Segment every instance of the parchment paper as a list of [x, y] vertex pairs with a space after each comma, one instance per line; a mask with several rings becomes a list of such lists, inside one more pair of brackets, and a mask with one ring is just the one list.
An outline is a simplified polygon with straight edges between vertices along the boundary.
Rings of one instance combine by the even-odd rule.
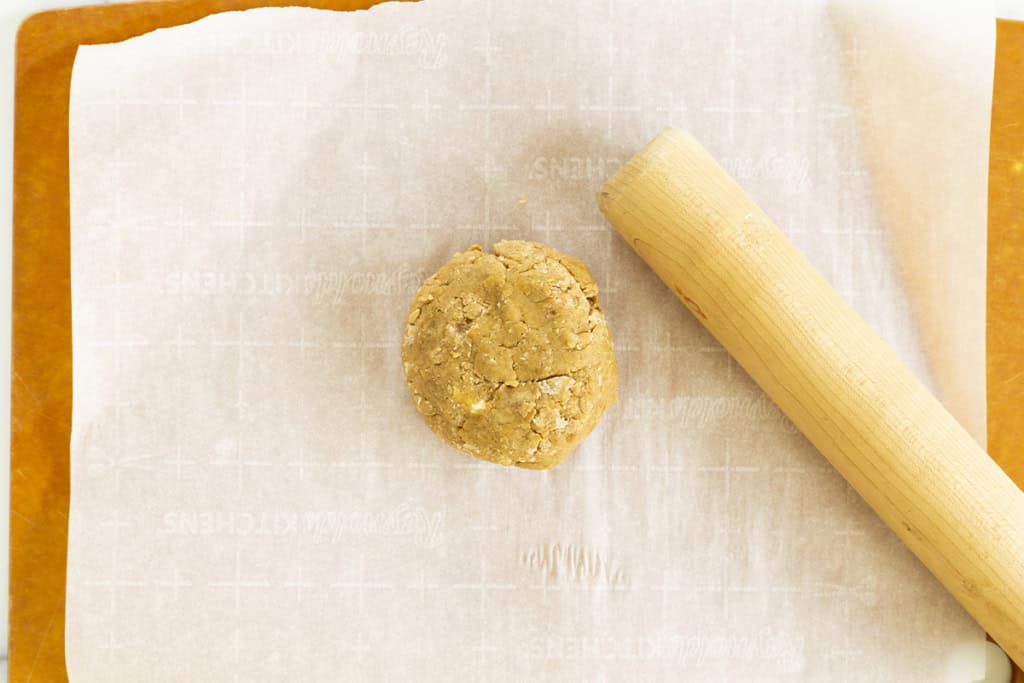
[[[979, 305], [984, 249], [962, 254], [965, 295], [944, 322], [963, 340], [966, 357], [926, 355], [910, 291], [929, 291], [892, 245], [888, 188], [870, 174], [861, 134], [884, 101], [855, 78], [864, 63], [882, 64], [899, 41], [928, 41], [969, 25], [971, 77], [991, 83], [989, 16], [935, 5], [903, 5], [902, 21], [914, 31], [887, 41], [862, 30], [882, 8], [833, 12], [819, 2], [510, 3], [431, 0], [350, 14], [281, 8], [222, 15], [118, 44], [81, 48], [73, 75], [71, 129], [74, 409], [67, 621], [68, 668], [73, 680], [561, 680], [952, 681], [950, 647], [982, 640], [972, 621], [601, 219], [593, 193], [613, 170], [667, 124], [690, 129], [924, 379], [933, 363], [981, 400]], [[484, 464], [439, 443], [416, 414], [404, 383], [398, 348], [405, 311], [418, 283], [456, 251], [505, 238], [538, 239], [585, 260], [599, 281], [620, 364], [620, 400], [576, 453], [555, 471], [531, 472]], [[939, 63], [931, 72], [936, 111], [955, 101], [963, 128], [932, 137], [927, 167], [910, 158], [901, 179], [924, 173], [983, 242], [984, 204], [974, 175], [987, 147], [989, 90], [967, 100]], [[943, 115], [910, 109], [921, 136]], [[911, 74], [893, 60], [889, 80]]]

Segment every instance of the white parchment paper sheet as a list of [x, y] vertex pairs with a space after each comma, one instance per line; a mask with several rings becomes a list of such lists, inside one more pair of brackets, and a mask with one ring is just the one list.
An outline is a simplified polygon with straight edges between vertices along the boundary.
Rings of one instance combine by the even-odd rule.
[[[962, 251], [963, 314], [946, 321], [963, 340], [964, 357], [931, 354], [911, 292], [933, 292], [903, 261], [913, 250], [892, 249], [891, 218], [916, 179], [879, 150], [878, 122], [899, 112], [880, 98], [865, 67], [882, 65], [895, 44], [970, 25], [973, 43], [956, 54], [982, 84], [992, 79], [987, 17], [936, 6], [901, 18], [915, 33], [885, 42], [866, 30], [885, 8], [832, 12], [821, 2], [483, 2], [432, 0], [350, 14], [283, 8], [223, 15], [115, 45], [82, 47], [74, 69], [71, 118], [72, 244], [75, 389], [67, 621], [68, 666], [73, 680], [553, 680], [936, 681], [946, 675], [951, 644], [981, 641], [979, 629], [601, 219], [593, 193], [612, 171], [667, 124], [690, 129], [923, 378], [937, 361], [949, 385], [984, 396], [978, 356], [984, 249]], [[541, 240], [588, 262], [599, 283], [620, 359], [621, 398], [574, 456], [552, 472], [521, 471], [480, 463], [439, 443], [416, 414], [403, 381], [398, 345], [407, 306], [418, 283], [456, 251], [505, 238]], [[984, 240], [984, 198], [974, 180], [987, 146], [988, 92], [963, 97], [938, 69], [932, 109], [910, 109], [899, 130], [924, 136], [952, 100], [962, 128], [930, 141], [928, 166], [905, 162], [941, 189], [961, 226]], [[891, 196], [868, 160], [908, 183]], [[978, 433], [983, 413], [958, 413]], [[911, 73], [893, 61], [887, 84]]]

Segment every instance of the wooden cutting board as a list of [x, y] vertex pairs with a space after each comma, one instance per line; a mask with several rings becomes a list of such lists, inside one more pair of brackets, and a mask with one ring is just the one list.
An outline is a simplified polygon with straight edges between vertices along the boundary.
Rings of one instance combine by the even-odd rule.
[[[347, 10], [369, 7], [380, 0], [160, 0], [144, 3], [109, 5], [44, 12], [28, 18], [19, 32], [16, 49], [14, 180], [10, 599], [9, 681], [65, 681], [64, 623], [72, 382], [69, 227], [68, 114], [70, 77], [78, 45], [119, 41], [162, 27], [184, 24], [212, 13], [256, 7], [298, 5], [324, 9]], [[990, 178], [988, 329], [989, 444], [992, 455], [1019, 483], [1024, 482], [1024, 124], [1024, 23], [1000, 22], [993, 121]]]
[[[997, 37], [990, 144], [986, 329], [987, 434], [989, 454], [1024, 489], [1024, 22], [1000, 20], [997, 24]], [[1024, 683], [1024, 670], [1015, 667], [1013, 683]]]

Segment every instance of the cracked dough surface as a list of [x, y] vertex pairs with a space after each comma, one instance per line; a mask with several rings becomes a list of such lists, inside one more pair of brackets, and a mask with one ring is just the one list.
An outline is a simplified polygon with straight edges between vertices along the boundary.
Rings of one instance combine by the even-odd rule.
[[597, 284], [582, 262], [536, 242], [501, 241], [490, 255], [477, 246], [454, 256], [420, 287], [409, 310], [401, 350], [405, 374], [417, 408], [433, 431], [446, 442], [483, 460], [543, 470], [558, 464], [592, 431], [605, 411], [616, 399], [617, 368], [606, 318], [599, 305]]

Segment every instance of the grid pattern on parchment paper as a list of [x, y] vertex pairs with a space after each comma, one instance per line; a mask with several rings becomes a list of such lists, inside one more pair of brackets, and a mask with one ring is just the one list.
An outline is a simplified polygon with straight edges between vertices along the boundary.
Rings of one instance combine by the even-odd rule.
[[[854, 103], [844, 99], [822, 12], [804, 3], [645, 3], [643, 9], [612, 0], [592, 6], [523, 8], [498, 2], [436, 2], [348, 15], [259, 12], [240, 29], [215, 16], [201, 38], [166, 32], [145, 38], [150, 60], [125, 60], [109, 48], [88, 48], [76, 70], [71, 128], [75, 389], [68, 630], [69, 671], [86, 681], [113, 670], [149, 679], [258, 680], [301, 674], [304, 681], [432, 677], [492, 680], [721, 680], [934, 680], [943, 646], [971, 629], [960, 611], [601, 219], [592, 198], [598, 186], [627, 156], [668, 123], [692, 130], [906, 359], [921, 366], [857, 152]], [[407, 398], [397, 346], [406, 307], [419, 282], [456, 250], [505, 238], [538, 239], [583, 258], [599, 280], [621, 367], [621, 397], [595, 433], [564, 466], [546, 474], [502, 469], [451, 451], [431, 437]]]

